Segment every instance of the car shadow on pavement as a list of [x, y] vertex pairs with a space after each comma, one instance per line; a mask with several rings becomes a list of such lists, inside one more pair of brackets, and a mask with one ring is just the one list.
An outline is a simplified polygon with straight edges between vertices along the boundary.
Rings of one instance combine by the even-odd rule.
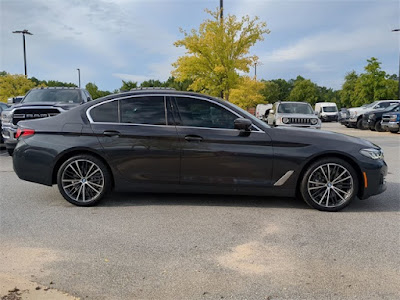
[[133, 193], [113, 192], [106, 197], [98, 206], [108, 207], [113, 206], [149, 206], [153, 205], [182, 206], [208, 206], [245, 207], [283, 208], [308, 209], [310, 208], [305, 202], [300, 199], [292, 198], [286, 198], [254, 196], [211, 195], [199, 194], [166, 194], [144, 193]]

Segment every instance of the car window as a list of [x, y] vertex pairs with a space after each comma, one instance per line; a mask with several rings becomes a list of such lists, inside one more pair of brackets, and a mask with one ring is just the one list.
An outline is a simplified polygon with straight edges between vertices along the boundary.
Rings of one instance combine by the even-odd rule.
[[121, 123], [145, 124], [156, 125], [166, 125], [165, 104], [165, 100], [163, 96], [145, 96], [141, 97], [136, 97], [125, 99], [120, 100], [120, 109]]
[[23, 100], [23, 103], [46, 102], [69, 103], [80, 103], [81, 99], [79, 95], [79, 90], [57, 89], [36, 89], [38, 90], [33, 90], [29, 92]]
[[176, 101], [183, 126], [203, 127], [212, 128], [219, 128], [234, 129], [234, 120], [238, 118], [238, 116], [224, 108], [219, 105], [210, 102], [206, 100], [202, 100], [188, 97], [176, 97]]
[[314, 113], [310, 105], [305, 103], [281, 103], [278, 108], [278, 113], [289, 113], [294, 114], [292, 113], [303, 114], [312, 114]]
[[90, 112], [91, 119], [95, 122], [106, 122], [117, 123], [118, 121], [118, 101], [111, 101], [113, 102], [108, 102], [97, 106], [93, 108]]

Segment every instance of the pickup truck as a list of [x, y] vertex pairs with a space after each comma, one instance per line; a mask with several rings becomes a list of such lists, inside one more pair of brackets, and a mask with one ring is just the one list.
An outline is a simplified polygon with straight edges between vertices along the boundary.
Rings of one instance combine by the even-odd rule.
[[9, 154], [12, 155], [17, 142], [15, 135], [17, 131], [17, 125], [19, 121], [41, 118], [50, 117], [57, 115], [82, 104], [92, 100], [91, 96], [86, 90], [78, 88], [62, 87], [51, 87], [45, 88], [41, 87], [30, 90], [19, 104], [16, 104], [1, 112], [1, 118], [2, 136], [4, 140], [5, 146]]

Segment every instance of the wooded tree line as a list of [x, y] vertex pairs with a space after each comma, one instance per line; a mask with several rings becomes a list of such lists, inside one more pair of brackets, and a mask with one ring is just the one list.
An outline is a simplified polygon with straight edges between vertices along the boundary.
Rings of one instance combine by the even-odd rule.
[[[258, 57], [250, 54], [250, 49], [259, 41], [263, 40], [265, 35], [269, 33], [265, 22], [260, 22], [258, 17], [252, 18], [245, 16], [240, 19], [233, 15], [229, 15], [221, 19], [219, 10], [213, 12], [208, 10], [209, 17], [197, 29], [193, 29], [189, 32], [182, 30], [183, 38], [174, 43], [176, 47], [184, 47], [186, 51], [185, 55], [179, 57], [173, 65], [172, 76], [165, 81], [154, 79], [148, 80], [141, 83], [123, 80], [121, 87], [112, 92], [128, 91], [133, 88], [144, 87], [167, 87], [182, 91], [193, 91], [223, 98], [246, 109], [253, 107], [261, 103], [273, 103], [277, 101], [294, 101], [309, 102], [312, 106], [317, 102], [335, 102], [340, 107], [351, 107], [358, 106], [382, 99], [396, 99], [398, 94], [398, 76], [385, 73], [381, 68], [381, 64], [378, 59], [373, 57], [368, 60], [363, 72], [358, 75], [354, 70], [346, 74], [341, 90], [336, 90], [318, 85], [309, 79], [298, 76], [294, 79], [257, 80], [249, 75], [239, 75], [245, 73], [249, 74], [251, 67], [258, 62]], [[0, 100], [5, 101], [10, 97], [24, 94], [30, 89], [36, 86], [77, 86], [72, 83], [66, 83], [54, 80], [47, 81], [39, 80], [34, 77], [28, 79], [21, 75], [12, 75], [2, 71], [0, 75]], [[95, 83], [89, 82], [85, 86], [94, 99], [108, 95], [111, 91], [101, 90]]]

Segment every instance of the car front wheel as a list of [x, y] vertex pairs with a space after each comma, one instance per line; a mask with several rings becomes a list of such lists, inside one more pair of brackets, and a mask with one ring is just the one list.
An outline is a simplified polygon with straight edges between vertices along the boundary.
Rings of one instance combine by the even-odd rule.
[[338, 211], [349, 205], [356, 196], [358, 189], [358, 182], [357, 175], [353, 167], [348, 163], [341, 159], [332, 157], [319, 160], [310, 165], [306, 171], [301, 182], [300, 191], [302, 196], [306, 203], [312, 207], [322, 211]]
[[63, 163], [58, 171], [57, 178], [57, 182], [59, 190], [63, 197], [69, 202], [75, 205], [82, 206], [91, 206], [97, 204], [110, 189], [111, 185], [111, 178], [110, 173], [106, 165], [99, 159], [90, 155], [79, 155], [72, 157]]

